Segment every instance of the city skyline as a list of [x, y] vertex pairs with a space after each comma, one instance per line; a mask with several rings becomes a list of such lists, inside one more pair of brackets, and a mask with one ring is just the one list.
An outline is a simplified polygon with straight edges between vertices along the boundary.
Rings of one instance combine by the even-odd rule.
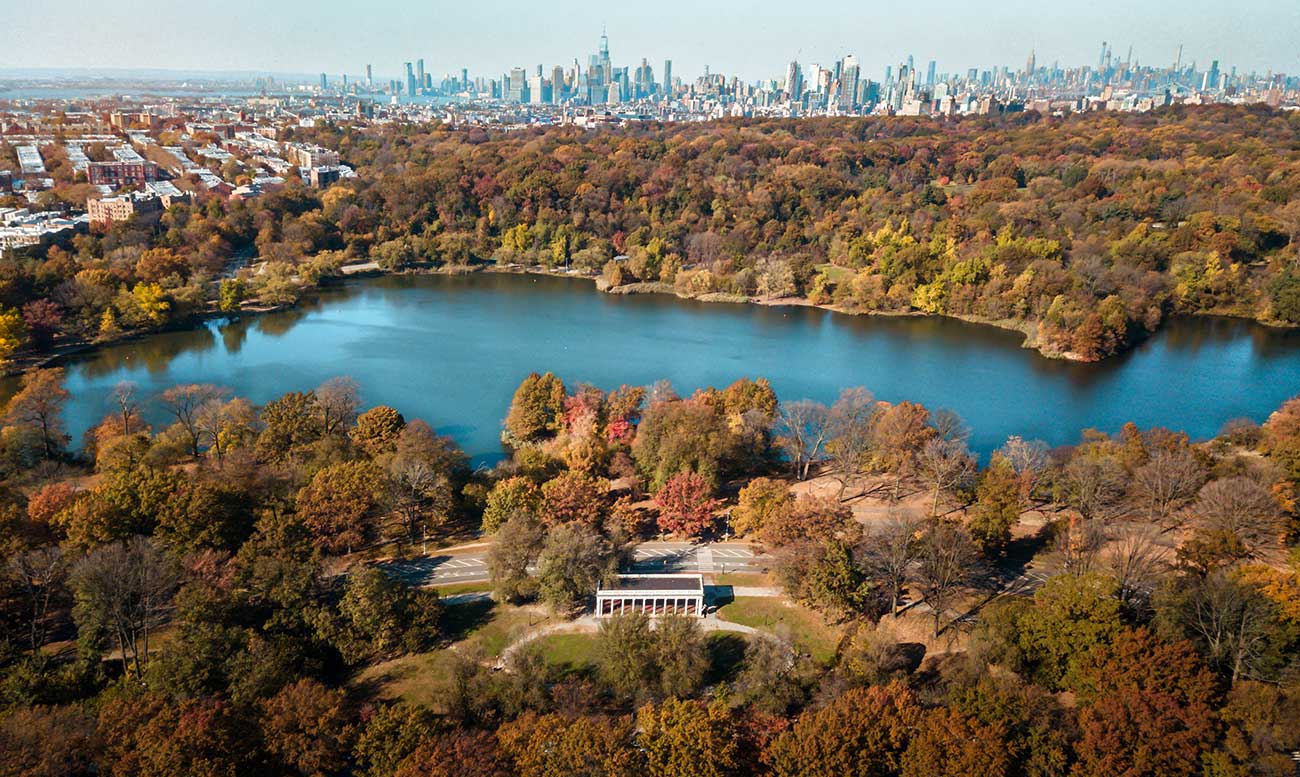
[[[1091, 63], [1102, 40], [1110, 41], [1119, 57], [1132, 46], [1134, 60], [1148, 66], [1172, 65], [1182, 45], [1182, 63], [1220, 61], [1225, 68], [1292, 73], [1300, 70], [1300, 6], [1278, 0], [1259, 0], [1227, 7], [1217, 3], [1148, 4], [1138, 9], [1110, 0], [1091, 3], [1087, 17], [1077, 9], [1045, 9], [1015, 0], [973, 7], [944, 0], [933, 1], [922, 16], [887, 9], [866, 9], [836, 0], [798, 14], [764, 8], [740, 15], [737, 2], [714, 3], [706, 13], [675, 0], [656, 5], [655, 13], [602, 8], [600, 17], [567, 0], [545, 5], [545, 18], [538, 17], [538, 7], [502, 2], [442, 8], [385, 0], [367, 5], [367, 13], [345, 12], [340, 3], [287, 2], [268, 9], [240, 0], [213, 7], [160, 11], [137, 0], [122, 0], [122, 12], [105, 19], [84, 2], [32, 9], [7, 20], [22, 46], [0, 50], [0, 70], [58, 67], [110, 70], [137, 67], [179, 71], [359, 75], [372, 63], [376, 77], [403, 77], [403, 62], [423, 58], [431, 75], [469, 72], [489, 78], [513, 67], [567, 65], [586, 58], [603, 25], [609, 32], [613, 60], [624, 64], [671, 59], [680, 75], [722, 71], [749, 80], [781, 79], [789, 60], [824, 64], [853, 53], [866, 73], [880, 72], [910, 55], [936, 60], [940, 71], [1019, 65], [1033, 49], [1041, 64], [1080, 65]], [[147, 61], [140, 60], [140, 50], [152, 51]]]

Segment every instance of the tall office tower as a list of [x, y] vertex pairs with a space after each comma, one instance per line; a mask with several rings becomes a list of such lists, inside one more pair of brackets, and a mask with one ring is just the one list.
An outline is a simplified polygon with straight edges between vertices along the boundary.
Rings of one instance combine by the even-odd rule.
[[[887, 65], [886, 68], [884, 82], [887, 84], [893, 84], [893, 72], [892, 65]], [[839, 69], [837, 65], [836, 76], [838, 79], [838, 73]]]
[[406, 88], [408, 96], [414, 96], [416, 92], [416, 84], [415, 77], [411, 62], [405, 62], [406, 80]]
[[416, 72], [417, 78], [417, 83], [420, 89], [425, 88], [426, 80], [424, 61], [422, 57], [417, 60], [417, 68]]
[[803, 93], [802, 70], [797, 60], [790, 62], [786, 73], [784, 88], [787, 101], [795, 101], [799, 100]]
[[1031, 48], [1031, 53], [1027, 59], [1025, 71], [1027, 76], [1032, 79], [1036, 68], [1036, 52]]
[[671, 99], [673, 93], [672, 70], [672, 59], [665, 59], [664, 63], [662, 87], [661, 92], [667, 99]]
[[599, 56], [600, 62], [607, 79], [612, 72], [612, 69], [607, 36], [604, 27], [602, 27], [602, 34], [600, 40]]
[[461, 73], [461, 77], [460, 84], [462, 89], [468, 89], [470, 85], [468, 77], [468, 72], [467, 68], [462, 68]]
[[853, 55], [848, 55], [840, 62], [839, 88], [836, 105], [841, 110], [853, 110], [857, 97], [859, 74], [859, 68], [856, 59]]
[[327, 78], [326, 74], [322, 72], [320, 75], [320, 91], [326, 91], [328, 86]]
[[541, 104], [549, 101], [549, 94], [544, 80], [540, 74], [536, 74], [527, 79], [528, 87], [528, 102], [535, 104]]
[[371, 64], [367, 64], [365, 68], [366, 78], [366, 85], [369, 90], [373, 85], [373, 73]]
[[643, 57], [641, 62], [634, 72], [633, 83], [634, 89], [633, 94], [638, 99], [650, 96], [653, 93], [655, 84], [653, 70], [649, 65], [647, 59]]
[[1207, 91], [1219, 88], [1220, 73], [1218, 60], [1213, 60], [1210, 68], [1204, 76], [1202, 89]]
[[934, 86], [936, 79], [936, 60], [929, 60], [927, 67], [926, 87], [930, 87]]
[[528, 88], [526, 71], [522, 68], [512, 68], [509, 75], [509, 85], [508, 98], [510, 102], [517, 103], [523, 103], [528, 101]]
[[343, 73], [341, 76], [342, 88], [345, 93], [348, 88], [348, 77], [346, 73]]
[[564, 72], [561, 66], [557, 65], [552, 68], [551, 83], [551, 102], [557, 104], [562, 103], [567, 94], [566, 82]]
[[1102, 41], [1101, 52], [1098, 61], [1098, 70], [1100, 71], [1104, 69], [1106, 63], [1107, 53], [1107, 41]]

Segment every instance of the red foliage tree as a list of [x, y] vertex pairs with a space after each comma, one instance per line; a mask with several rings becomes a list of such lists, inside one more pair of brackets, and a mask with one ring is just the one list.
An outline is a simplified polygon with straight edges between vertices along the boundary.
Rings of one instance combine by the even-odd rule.
[[57, 304], [46, 299], [38, 299], [24, 305], [22, 309], [22, 319], [28, 330], [32, 344], [38, 349], [44, 349], [49, 347], [60, 330], [63, 323], [63, 315], [62, 308]]
[[658, 527], [663, 532], [678, 533], [688, 536], [698, 536], [712, 521], [714, 512], [722, 502], [712, 497], [712, 486], [706, 478], [692, 471], [682, 471], [670, 477], [653, 499], [659, 510]]
[[1164, 642], [1145, 629], [1121, 633], [1111, 644], [1101, 646], [1083, 658], [1067, 680], [1074, 687], [1082, 701], [1091, 702], [1081, 710], [1079, 717], [1082, 738], [1077, 748], [1079, 759], [1074, 773], [1082, 777], [1148, 774], [1186, 774], [1198, 772], [1202, 755], [1214, 744], [1217, 726], [1213, 709], [1217, 694], [1215, 679], [1187, 642]]
[[394, 773], [394, 777], [511, 777], [514, 772], [508, 758], [500, 752], [496, 738], [492, 733], [457, 730], [438, 735], [425, 740], [413, 753], [402, 761]]
[[761, 757], [776, 777], [822, 777], [867, 776], [897, 773], [904, 753], [924, 714], [914, 694], [902, 684], [897, 682], [889, 685], [853, 689], [842, 694], [820, 710], [804, 714], [792, 728], [776, 737]]

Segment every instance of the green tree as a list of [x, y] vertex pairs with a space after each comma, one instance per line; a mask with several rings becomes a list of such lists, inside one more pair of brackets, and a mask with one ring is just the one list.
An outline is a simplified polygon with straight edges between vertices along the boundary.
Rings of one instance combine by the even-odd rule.
[[353, 755], [358, 764], [360, 777], [390, 777], [402, 761], [413, 753], [424, 740], [433, 737], [440, 727], [437, 717], [427, 708], [404, 704], [387, 704], [378, 707], [359, 731], [353, 749]]
[[532, 480], [521, 476], [516, 476], [501, 480], [494, 484], [488, 495], [483, 515], [481, 531], [485, 534], [494, 534], [513, 516], [520, 512], [537, 513], [540, 500], [540, 493]]
[[349, 574], [338, 609], [340, 622], [335, 642], [344, 658], [352, 663], [376, 657], [390, 656], [400, 651], [417, 651], [431, 644], [438, 637], [437, 624], [441, 609], [436, 591], [413, 590], [374, 567], [367, 567]]
[[349, 433], [351, 438], [362, 451], [372, 458], [395, 451], [399, 436], [406, 423], [402, 415], [393, 408], [381, 405], [368, 410], [357, 417], [356, 424]]
[[256, 440], [256, 449], [261, 456], [272, 461], [278, 461], [316, 441], [320, 437], [319, 416], [315, 392], [290, 392], [264, 406], [261, 411], [260, 418], [264, 427]]
[[508, 441], [514, 444], [534, 442], [553, 435], [559, 431], [563, 422], [565, 393], [564, 383], [549, 371], [543, 375], [532, 373], [523, 380], [514, 395], [505, 423]]
[[529, 567], [536, 561], [542, 549], [546, 534], [544, 526], [531, 512], [521, 510], [514, 513], [504, 522], [488, 554], [487, 565], [494, 593], [500, 602], [515, 603], [532, 594], [536, 587], [528, 572]]
[[0, 362], [6, 361], [17, 351], [21, 348], [27, 338], [27, 331], [21, 313], [15, 309], [0, 308]]
[[593, 529], [577, 523], [569, 523], [552, 528], [537, 560], [539, 596], [557, 612], [568, 613], [577, 610], [587, 597], [593, 595], [599, 583], [612, 578], [617, 573], [618, 551], [611, 541]]
[[224, 312], [235, 312], [241, 309], [242, 304], [247, 295], [247, 285], [241, 278], [228, 278], [222, 280], [219, 287], [219, 309]]
[[968, 531], [986, 555], [999, 555], [1003, 553], [1010, 541], [1012, 528], [1019, 519], [1022, 508], [1020, 479], [1011, 463], [999, 454], [994, 454], [988, 467], [981, 476], [976, 491], [976, 502], [967, 521]]

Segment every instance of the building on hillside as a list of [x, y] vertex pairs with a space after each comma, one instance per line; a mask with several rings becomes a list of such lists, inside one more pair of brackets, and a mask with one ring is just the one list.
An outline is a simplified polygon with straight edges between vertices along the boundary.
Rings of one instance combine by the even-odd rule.
[[158, 176], [158, 169], [156, 165], [148, 161], [134, 162], [113, 161], [115, 162], [92, 162], [87, 167], [88, 182], [95, 185], [103, 184], [118, 188], [125, 186], [133, 186], [157, 180]]
[[341, 169], [337, 166], [322, 166], [311, 168], [309, 174], [309, 183], [314, 188], [325, 188], [341, 179]]
[[337, 152], [316, 146], [311, 146], [304, 144], [291, 144], [285, 148], [285, 157], [293, 164], [304, 170], [319, 167], [337, 166], [339, 162], [339, 156]]
[[87, 207], [90, 224], [105, 225], [126, 221], [136, 216], [149, 220], [159, 218], [164, 207], [161, 197], [150, 194], [132, 194], [123, 196], [88, 200]]
[[616, 582], [611, 585], [599, 587], [596, 593], [595, 617], [609, 617], [626, 613], [641, 612], [651, 616], [675, 614], [704, 617], [705, 609], [702, 575], [696, 574], [674, 574], [640, 575], [619, 575]]

